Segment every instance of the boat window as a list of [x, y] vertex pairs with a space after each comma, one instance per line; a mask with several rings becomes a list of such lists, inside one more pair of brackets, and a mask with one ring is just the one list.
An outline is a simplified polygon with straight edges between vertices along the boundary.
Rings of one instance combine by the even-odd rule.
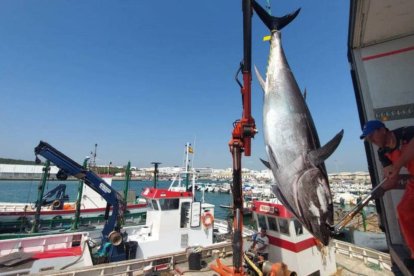
[[259, 228], [267, 228], [266, 221], [266, 216], [262, 215], [259, 215], [258, 213], [258, 220]]
[[152, 205], [154, 210], [159, 210], [158, 205], [156, 200], [152, 200]]
[[168, 199], [164, 198], [159, 200], [160, 204], [162, 210], [175, 210], [179, 209], [179, 199]]
[[181, 212], [180, 227], [183, 228], [187, 227], [189, 221], [190, 211], [190, 202], [183, 202], [181, 205]]
[[267, 217], [268, 221], [269, 229], [273, 231], [278, 232], [277, 223], [276, 218], [274, 217]]
[[289, 234], [289, 221], [284, 219], [278, 218], [280, 232], [284, 234], [290, 235]]
[[299, 236], [303, 234], [303, 227], [301, 223], [296, 219], [294, 219], [294, 224], [296, 236]]

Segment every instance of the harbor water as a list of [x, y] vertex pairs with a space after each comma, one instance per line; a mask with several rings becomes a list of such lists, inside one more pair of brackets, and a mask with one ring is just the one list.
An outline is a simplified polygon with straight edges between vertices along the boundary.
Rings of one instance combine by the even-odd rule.
[[[37, 197], [40, 180], [0, 180], [0, 202], [10, 202], [35, 204]], [[204, 201], [215, 205], [215, 217], [222, 219], [226, 219], [230, 209], [220, 208], [220, 205], [231, 205], [232, 199], [231, 194], [221, 193], [204, 193]], [[69, 201], [76, 202], [79, 181], [48, 181], [45, 188], [45, 194], [60, 184], [66, 184], [66, 193], [69, 197]], [[135, 181], [133, 180], [129, 182], [129, 190], [135, 191], [136, 196], [140, 196], [141, 192], [147, 187], [153, 187], [153, 182], [149, 181]], [[112, 180], [112, 187], [122, 194], [124, 189], [124, 180]], [[171, 182], [167, 181], [161, 181], [156, 185], [160, 188], [168, 188]], [[202, 193], [198, 191], [196, 193], [196, 200], [201, 201], [202, 197]]]
[[[27, 203], [34, 207], [37, 197], [40, 180], [0, 180], [0, 202]], [[232, 206], [232, 195], [228, 193], [208, 192], [203, 193], [196, 190], [196, 201], [202, 201], [203, 197], [205, 202], [215, 205], [215, 218], [227, 220], [232, 216], [232, 209], [219, 207], [221, 205], [228, 206]], [[73, 202], [76, 201], [79, 183], [79, 181], [71, 180], [73, 181], [48, 181], [45, 188], [45, 194], [60, 184], [66, 184], [66, 193], [69, 197], [69, 201]], [[153, 182], [149, 181], [140, 181], [132, 180], [129, 184], [129, 191], [133, 190], [138, 198], [143, 190], [148, 187], [153, 187]], [[347, 212], [354, 207], [349, 205], [341, 206], [334, 206], [336, 220], [345, 216]], [[112, 180], [112, 187], [122, 194], [124, 189], [124, 185], [125, 181], [121, 180]], [[336, 238], [353, 243], [352, 233], [346, 231]], [[251, 215], [245, 215], [243, 221], [245, 226], [249, 226], [255, 228]], [[365, 213], [368, 218], [371, 214], [376, 215], [375, 207], [365, 207]], [[159, 181], [157, 187], [167, 189], [170, 185], [171, 181]], [[379, 232], [377, 228], [374, 224], [378, 225], [378, 220], [373, 222], [375, 232]], [[204, 184], [211, 183], [207, 179]]]

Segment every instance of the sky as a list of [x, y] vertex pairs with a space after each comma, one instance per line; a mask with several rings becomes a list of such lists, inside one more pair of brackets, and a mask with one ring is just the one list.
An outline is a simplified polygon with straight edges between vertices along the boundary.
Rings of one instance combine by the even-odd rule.
[[[129, 160], [136, 167], [149, 167], [151, 162], [161, 162], [163, 166], [182, 165], [186, 141], [192, 143], [195, 153], [193, 157], [194, 167], [230, 168], [232, 164], [228, 144], [230, 140], [234, 121], [241, 118], [242, 110], [240, 89], [234, 78], [243, 56], [242, 12], [240, 0], [179, 1], [107, 0], [40, 0], [36, 1], [2, 0], [0, 4], [0, 125], [0, 157], [17, 159], [34, 160], [34, 148], [42, 139], [79, 163], [97, 146], [97, 163], [103, 164], [126, 165]], [[290, 66], [301, 89], [307, 89], [307, 102], [323, 145], [342, 129], [346, 132], [339, 148], [325, 163], [329, 172], [344, 171], [367, 171], [367, 163], [363, 144], [359, 138], [360, 127], [347, 56], [349, 1], [337, 1], [271, 0], [272, 15], [282, 16], [301, 7], [301, 12], [295, 20], [282, 30], [282, 43]], [[258, 158], [265, 158], [262, 122], [263, 94], [256, 78], [253, 74], [252, 93], [252, 112], [259, 132], [252, 141], [252, 156], [242, 158], [243, 167], [260, 170], [264, 168]], [[257, 16], [253, 14], [252, 49], [252, 63], [265, 75], [270, 43], [261, 41], [269, 32]], [[267, 2], [260, 0], [261, 6]]]

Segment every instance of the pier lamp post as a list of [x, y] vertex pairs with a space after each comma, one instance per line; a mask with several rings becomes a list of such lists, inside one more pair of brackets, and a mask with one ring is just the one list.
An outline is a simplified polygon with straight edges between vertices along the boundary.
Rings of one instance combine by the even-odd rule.
[[108, 167], [108, 173], [106, 174], [110, 175], [110, 168], [112, 164], [112, 163], [110, 160]]
[[158, 187], [157, 186], [158, 169], [158, 165], [163, 163], [159, 162], [152, 162], [151, 164], [155, 165], [154, 166], [154, 188]]

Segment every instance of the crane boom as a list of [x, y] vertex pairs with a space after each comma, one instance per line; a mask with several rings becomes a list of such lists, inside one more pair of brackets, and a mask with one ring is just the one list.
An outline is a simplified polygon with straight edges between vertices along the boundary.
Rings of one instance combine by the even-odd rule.
[[110, 186], [101, 178], [93, 172], [88, 170], [65, 155], [46, 142], [40, 141], [39, 145], [35, 149], [35, 154], [43, 157], [57, 166], [60, 170], [58, 174], [63, 175], [71, 175], [83, 181], [88, 186], [104, 198], [107, 203], [107, 214], [109, 211], [109, 206], [112, 206], [112, 215], [106, 223], [102, 231], [102, 245], [109, 241], [110, 234], [114, 231], [119, 232], [122, 218], [125, 208], [125, 203], [120, 194]]

